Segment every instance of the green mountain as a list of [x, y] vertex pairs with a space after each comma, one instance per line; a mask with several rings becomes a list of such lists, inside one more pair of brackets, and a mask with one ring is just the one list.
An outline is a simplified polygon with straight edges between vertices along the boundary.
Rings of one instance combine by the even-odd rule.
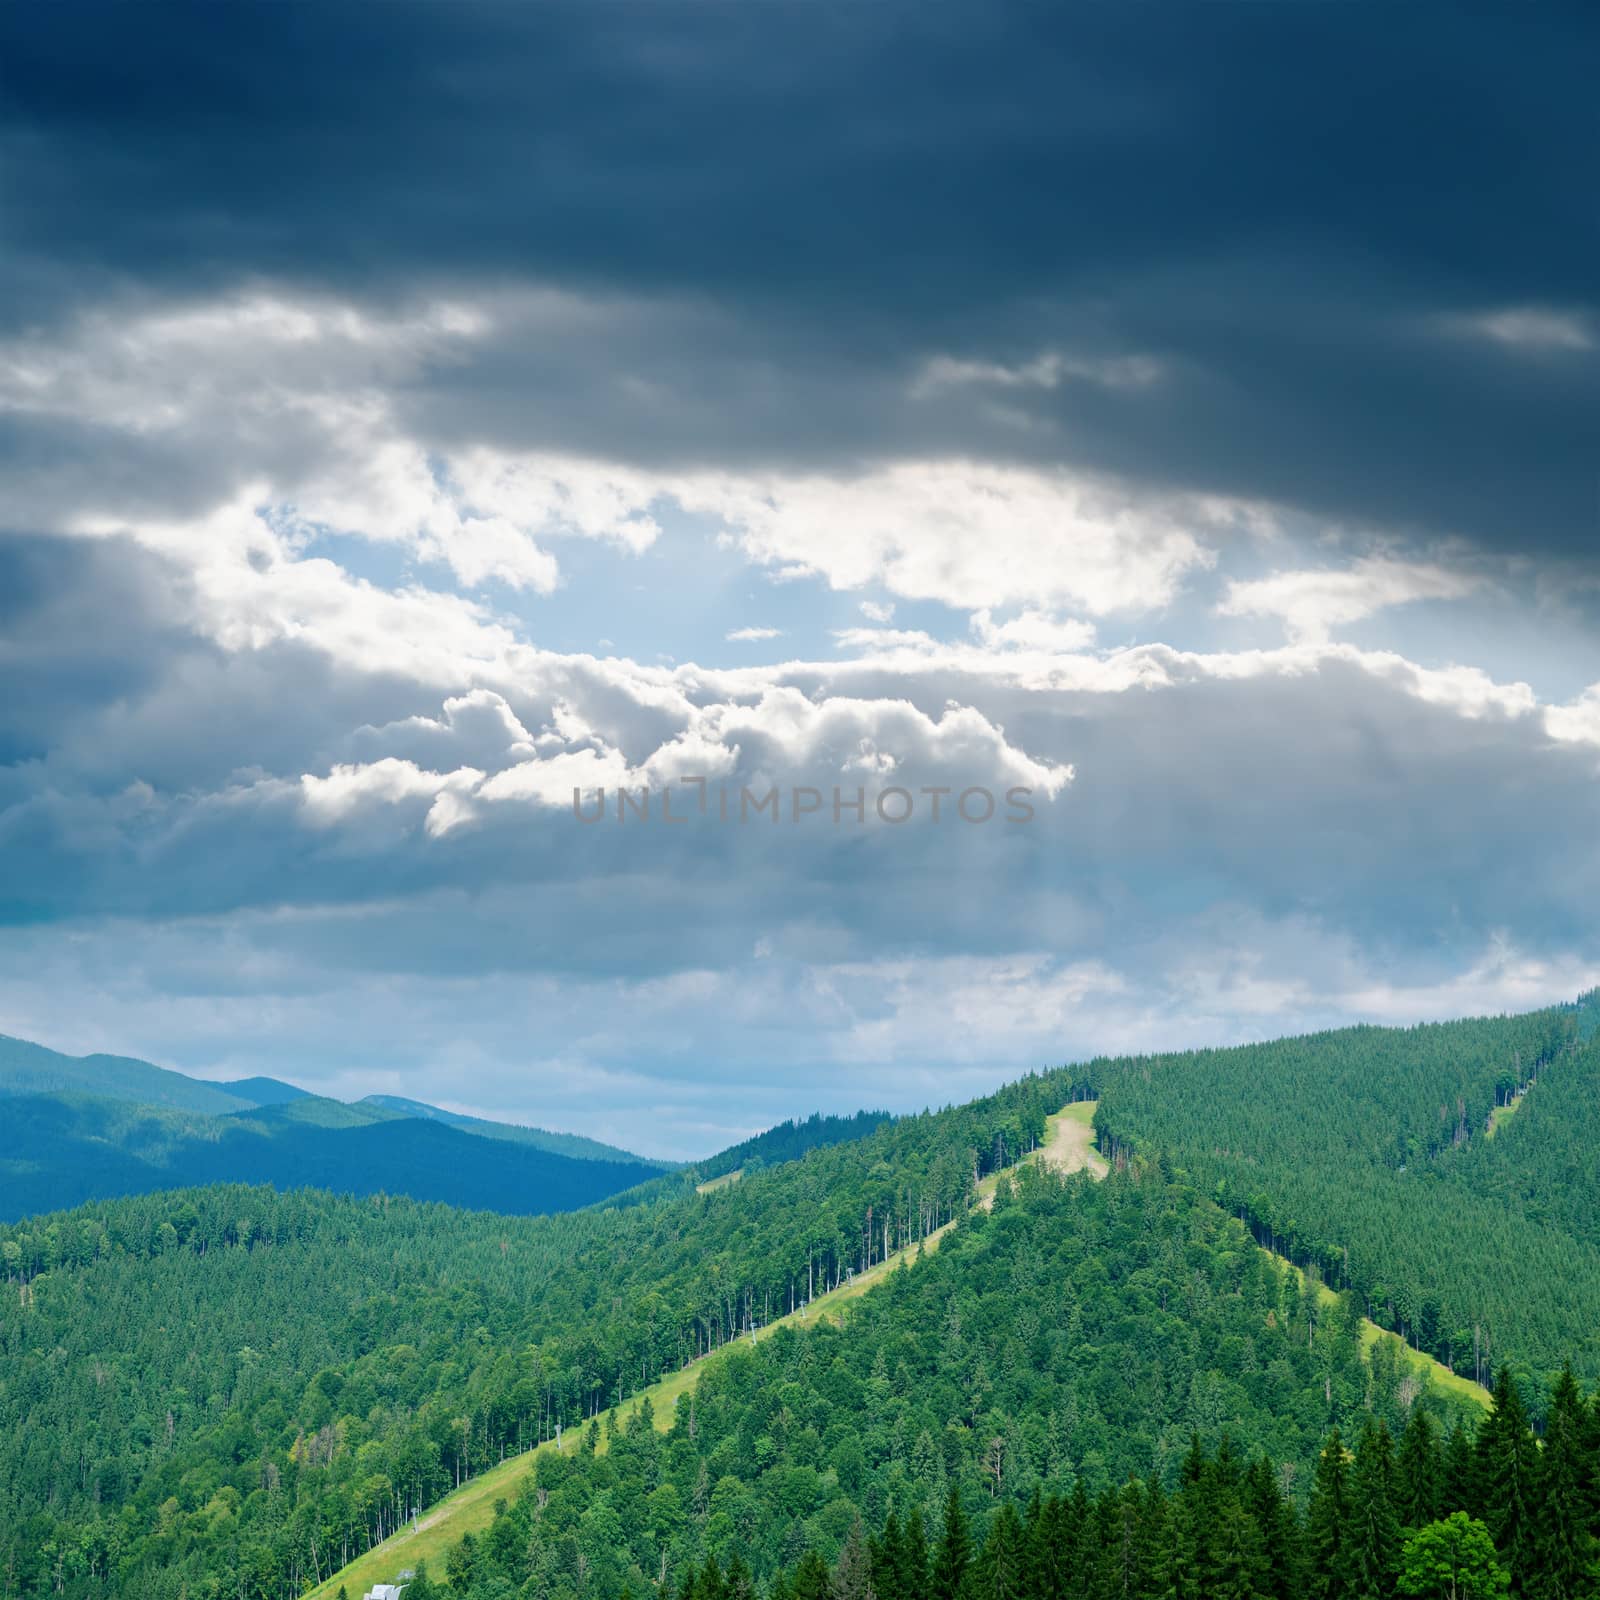
[[577, 1159], [631, 1163], [656, 1170], [665, 1170], [675, 1164], [652, 1160], [604, 1143], [573, 1134], [554, 1132], [540, 1128], [494, 1121], [447, 1111], [425, 1103], [396, 1096], [370, 1094], [360, 1104], [374, 1106], [406, 1116], [438, 1121], [470, 1133], [519, 1143]]
[[259, 1076], [226, 1082], [218, 1085], [228, 1093], [259, 1107], [284, 1104], [306, 1097], [310, 1092], [295, 1085], [268, 1077]]
[[281, 1190], [307, 1186], [357, 1195], [398, 1194], [475, 1209], [532, 1214], [574, 1209], [637, 1184], [641, 1170], [637, 1163], [578, 1160], [508, 1141], [486, 1138], [375, 1106], [350, 1104], [309, 1096], [216, 1118], [85, 1095], [15, 1095], [0, 1101], [8, 1140], [0, 1149], [0, 1218], [16, 1218], [100, 1198], [219, 1183], [268, 1183]]
[[[865, 1137], [741, 1166], [741, 1181], [706, 1190], [695, 1170], [655, 1177], [618, 1202], [542, 1218], [499, 1216], [400, 1199], [223, 1184], [114, 1199], [0, 1228], [0, 1572], [20, 1595], [355, 1595], [426, 1560], [410, 1600], [443, 1583], [452, 1600], [867, 1596], [1242, 1596], [1391, 1593], [1397, 1569], [1426, 1571], [1442, 1550], [1510, 1573], [1519, 1593], [1582, 1593], [1600, 1473], [1600, 1417], [1559, 1366], [1570, 1355], [1584, 1383], [1600, 1374], [1591, 1335], [1600, 1280], [1586, 1199], [1549, 1190], [1543, 1170], [1578, 1179], [1590, 1158], [1555, 1116], [1580, 1113], [1596, 1064], [1574, 1011], [1422, 1030], [1352, 1030], [1239, 1051], [1097, 1062], [1032, 1076], [971, 1105], [884, 1122]], [[519, 1150], [418, 1118], [325, 1130], [275, 1108], [217, 1121], [293, 1130], [256, 1139], [350, 1139], [414, 1127], [484, 1149]], [[1413, 1351], [1428, 1296], [1489, 1332], [1487, 1348], [1445, 1349], [1454, 1372]], [[1565, 1273], [1566, 1350], [1547, 1323], [1552, 1298], [1528, 1295], [1542, 1265]], [[1494, 1278], [1479, 1256], [1545, 1250]], [[1344, 1212], [1315, 1209], [1324, 1185], [1346, 1192]], [[1492, 1412], [1473, 1372], [1497, 1385]]]
[[229, 1181], [315, 1187], [356, 1194], [399, 1193], [464, 1207], [533, 1214], [587, 1205], [669, 1170], [669, 1166], [584, 1138], [454, 1115], [417, 1102], [376, 1096], [349, 1105], [267, 1076], [213, 1084], [130, 1058], [101, 1055], [73, 1057], [0, 1035], [0, 1112], [8, 1137], [0, 1147], [0, 1218], [16, 1218], [100, 1198]]
[[232, 1087], [204, 1082], [136, 1059], [105, 1055], [72, 1057], [26, 1041], [0, 1034], [0, 1096], [20, 1094], [35, 1095], [68, 1092], [193, 1112], [220, 1114], [246, 1109], [260, 1102]]

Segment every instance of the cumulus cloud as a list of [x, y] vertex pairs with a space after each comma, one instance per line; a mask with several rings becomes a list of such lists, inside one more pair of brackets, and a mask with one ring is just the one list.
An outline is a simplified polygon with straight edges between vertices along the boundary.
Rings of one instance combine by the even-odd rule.
[[732, 630], [725, 634], [725, 639], [729, 642], [758, 642], [774, 639], [782, 636], [784, 630], [762, 626], [747, 626]]
[[687, 507], [721, 517], [750, 558], [787, 572], [815, 573], [842, 591], [878, 585], [901, 597], [967, 608], [1026, 603], [1079, 608], [1094, 614], [1159, 608], [1170, 601], [1183, 577], [1214, 562], [1214, 551], [1198, 532], [1224, 529], [1244, 508], [1163, 499], [1079, 477], [957, 461], [905, 462], [859, 478], [695, 478], [682, 483], [678, 496]]

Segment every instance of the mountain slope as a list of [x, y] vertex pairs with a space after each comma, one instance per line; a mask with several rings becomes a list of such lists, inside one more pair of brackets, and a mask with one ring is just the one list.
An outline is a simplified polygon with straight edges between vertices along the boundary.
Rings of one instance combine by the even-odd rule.
[[[1584, 1142], [1600, 1122], [1586, 1107], [1600, 1078], [1600, 1043], [1580, 1044], [1575, 1009], [1559, 1007], [1523, 1016], [1476, 1019], [1404, 1029], [1356, 1028], [1258, 1045], [1090, 1063], [1101, 1097], [1099, 1128], [1107, 1149], [1125, 1154], [1158, 1153], [1249, 1224], [1260, 1242], [1315, 1270], [1335, 1288], [1353, 1287], [1368, 1315], [1468, 1375], [1484, 1376], [1499, 1359], [1515, 1359], [1550, 1377], [1569, 1356], [1584, 1377], [1600, 1376], [1600, 1217], [1583, 1177], [1597, 1170]], [[1536, 1081], [1525, 1102], [1568, 1100], [1577, 1124], [1520, 1110], [1501, 1137], [1488, 1138], [1494, 1109]]]
[[286, 1104], [308, 1096], [310, 1092], [295, 1085], [268, 1077], [258, 1076], [225, 1082], [218, 1085], [224, 1091], [258, 1107]]
[[69, 1092], [208, 1114], [224, 1114], [257, 1104], [247, 1095], [231, 1091], [227, 1086], [210, 1084], [136, 1059], [105, 1055], [71, 1057], [27, 1041], [0, 1035], [0, 1095]]
[[[985, 1518], [1029, 1484], [1112, 1486], [1134, 1471], [1171, 1490], [1189, 1434], [1269, 1451], [1301, 1498], [1326, 1428], [1383, 1416], [1396, 1428], [1421, 1376], [1398, 1339], [1364, 1331], [1361, 1313], [1393, 1304], [1357, 1286], [1337, 1295], [1273, 1262], [1250, 1234], [1263, 1220], [1230, 1175], [1251, 1175], [1265, 1198], [1298, 1167], [1335, 1173], [1354, 1199], [1343, 1220], [1375, 1254], [1397, 1114], [1411, 1113], [1412, 1163], [1445, 1173], [1475, 1142], [1431, 1144], [1417, 1111], [1493, 1105], [1498, 1079], [1547, 1020], [1493, 1019], [1432, 1036], [1396, 1029], [1285, 1042], [1284, 1049], [1091, 1064], [1031, 1076], [973, 1104], [907, 1117], [700, 1195], [692, 1171], [649, 1180], [620, 1201], [547, 1218], [500, 1217], [416, 1203], [220, 1186], [110, 1201], [0, 1231], [0, 1551], [28, 1595], [54, 1588], [41, 1552], [71, 1548], [117, 1564], [115, 1594], [150, 1600], [222, 1586], [255, 1600], [300, 1592], [468, 1479], [558, 1435], [564, 1440], [652, 1384], [693, 1386], [693, 1413], [674, 1417], [656, 1487], [675, 1491], [646, 1509], [573, 1459], [541, 1487], [556, 1506], [543, 1593], [561, 1595], [608, 1550], [640, 1570], [741, 1547], [787, 1569], [796, 1550], [837, 1551], [857, 1511], [876, 1527], [889, 1497], [943, 1474]], [[1520, 1339], [1541, 1332], [1505, 1296], [1564, 1296], [1577, 1355], [1585, 1357], [1600, 1274], [1582, 1239], [1557, 1227], [1575, 1276], [1540, 1288], [1538, 1261], [1500, 1262], [1495, 1379], [1510, 1382]], [[1097, 1185], [1029, 1161], [1013, 1186], [994, 1177], [1040, 1148], [1062, 1107], [1099, 1089], [1098, 1137], [1115, 1170]], [[1429, 1291], [1486, 1293], [1478, 1240], [1430, 1233]], [[860, 1307], [836, 1334], [775, 1326], [832, 1292]], [[1575, 1059], [1560, 1040], [1497, 1148]], [[1206, 1094], [1253, 1061], [1264, 1069], [1242, 1080], [1258, 1102], [1238, 1114]], [[1552, 1409], [1551, 1390], [1537, 1366], [1519, 1389], [1540, 1418]], [[214, 1119], [256, 1132], [294, 1107]], [[378, 1136], [394, 1124], [319, 1131], [294, 1123], [296, 1136]], [[1474, 1190], [1518, 1240], [1526, 1239], [1511, 1205]], [[1446, 1420], [1459, 1404], [1424, 1385], [1423, 1408]], [[991, 1472], [992, 1449], [1026, 1467], [1015, 1479]], [[731, 1391], [704, 1380], [744, 1372]], [[510, 1521], [490, 1542], [528, 1532]]]
[[375, 1106], [410, 1117], [437, 1121], [469, 1133], [520, 1143], [577, 1159], [630, 1163], [658, 1171], [669, 1170], [672, 1164], [653, 1160], [613, 1146], [578, 1135], [551, 1131], [524, 1125], [499, 1122], [444, 1110], [426, 1103], [392, 1095], [368, 1095], [360, 1104]]
[[[568, 1484], [621, 1436], [637, 1442], [640, 1426], [699, 1439], [697, 1458], [717, 1459], [717, 1408], [750, 1407], [755, 1395], [795, 1388], [794, 1375], [806, 1358], [766, 1359], [750, 1353], [774, 1339], [839, 1328], [844, 1349], [832, 1357], [857, 1376], [884, 1365], [885, 1340], [861, 1337], [866, 1329], [891, 1328], [899, 1362], [907, 1361], [906, 1338], [924, 1341], [923, 1364], [938, 1367], [949, 1305], [970, 1289], [975, 1274], [966, 1262], [954, 1272], [932, 1272], [925, 1264], [959, 1226], [953, 1221], [806, 1305], [750, 1331], [747, 1336], [671, 1374], [591, 1419], [599, 1431], [587, 1456], [577, 1435], [551, 1440], [495, 1466], [323, 1581], [305, 1600], [334, 1600], [341, 1587], [353, 1595], [425, 1562], [438, 1572], [463, 1541], [492, 1528], [530, 1487]], [[1406, 1351], [1395, 1335], [1347, 1318], [1335, 1296], [1322, 1292], [1329, 1319], [1322, 1357], [1401, 1425], [1408, 1407], [1400, 1397], [1407, 1375], [1432, 1388], [1432, 1402], [1443, 1416], [1474, 1415], [1491, 1403], [1487, 1392]], [[979, 1245], [956, 1248], [1003, 1253], [1010, 1243], [996, 1245], [981, 1219], [1000, 1202], [1002, 1218], [1020, 1202], [1032, 1211], [1033, 1239], [1044, 1247], [1055, 1231], [1040, 1219], [1065, 1212], [1062, 1196], [1036, 1184], [1030, 1165], [1059, 1178], [1083, 1172], [1102, 1180], [1110, 1170], [1092, 1143], [1095, 1102], [1076, 1102], [1048, 1119], [1043, 1142], [1013, 1167], [991, 1174], [978, 1185], [966, 1233], [981, 1229]], [[785, 1492], [769, 1480], [782, 1466], [768, 1459], [754, 1475], [736, 1472], [742, 1494], [755, 1497], [754, 1525], [770, 1531], [765, 1551], [742, 1538], [736, 1547], [762, 1578], [782, 1565]], [[1296, 1270], [1262, 1250], [1264, 1299], [1283, 1314], [1281, 1343], [1300, 1356], [1302, 1332], [1289, 1332], [1302, 1291]], [[936, 1477], [923, 1492], [892, 1474], [884, 1495], [902, 1508], [915, 1503], [930, 1522], [948, 1478]], [[1029, 1473], [1018, 1496], [1053, 1478], [1060, 1492], [1074, 1468], [1069, 1445]], [[995, 1427], [1004, 1431], [1037, 1417], [1041, 1404], [1036, 1394], [993, 1406]], [[625, 1580], [616, 1550], [592, 1545], [588, 1552], [592, 1570], [610, 1571], [611, 1593]], [[1178, 1427], [1152, 1447], [1174, 1461], [1189, 1440]], [[1292, 1461], [1299, 1452], [1291, 1435], [1279, 1432], [1261, 1442]], [[812, 1492], [823, 1502], [810, 1519], [823, 1528], [829, 1524], [827, 1490], [820, 1482]], [[1140, 1460], [1136, 1428], [1118, 1443], [1124, 1459]], [[1085, 1458], [1091, 1481], [1103, 1485], [1118, 1475]], [[891, 1296], [885, 1308], [861, 1302], [874, 1289]], [[688, 1548], [665, 1553], [672, 1568], [692, 1559]], [[851, 1506], [843, 1474], [833, 1486], [839, 1503]], [[1050, 1320], [1036, 1306], [1029, 1314], [1036, 1329]], [[830, 1564], [840, 1539], [823, 1537]], [[544, 1529], [558, 1530], [560, 1518], [540, 1515]], [[1182, 1215], [1186, 1199], [1175, 1191], [1175, 1216]], [[1315, 1350], [1315, 1334], [1307, 1328], [1306, 1355]], [[634, 1580], [649, 1581], [642, 1564], [635, 1564]], [[906, 1282], [901, 1269], [914, 1270], [920, 1281]], [[527, 1549], [529, 1532], [521, 1528], [519, 1549]], [[726, 1558], [732, 1545], [722, 1543], [714, 1552]], [[1086, 1259], [1078, 1254], [1073, 1271], [1081, 1274]], [[849, 1526], [833, 1518], [839, 1535]], [[649, 1518], [639, 1517], [639, 1535]], [[1368, 1369], [1359, 1371], [1364, 1350]]]
[[7, 1141], [0, 1153], [0, 1218], [16, 1218], [114, 1196], [221, 1183], [268, 1183], [279, 1189], [308, 1186], [355, 1194], [398, 1193], [473, 1209], [536, 1214], [585, 1206], [638, 1182], [637, 1163], [578, 1160], [506, 1141], [491, 1139], [377, 1108], [302, 1096], [284, 1104], [213, 1117], [75, 1095], [18, 1095], [3, 1101]]

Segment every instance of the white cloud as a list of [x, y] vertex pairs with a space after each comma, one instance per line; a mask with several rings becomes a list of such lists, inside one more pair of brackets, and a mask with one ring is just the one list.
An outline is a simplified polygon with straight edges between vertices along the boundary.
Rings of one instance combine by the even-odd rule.
[[860, 612], [871, 623], [885, 625], [892, 621], [896, 608], [892, 602], [878, 602], [864, 599], [859, 605]]
[[901, 651], [931, 653], [941, 650], [939, 642], [932, 635], [920, 630], [900, 630], [883, 627], [854, 627], [834, 630], [832, 635], [839, 649], [870, 653]]
[[1471, 316], [1446, 318], [1445, 327], [1456, 335], [1487, 341], [1517, 353], [1565, 352], [1588, 352], [1596, 347], [1596, 339], [1593, 320], [1586, 311], [1536, 306], [1505, 307]]
[[973, 632], [987, 648], [1027, 650], [1053, 654], [1075, 653], [1093, 647], [1096, 635], [1095, 625], [1081, 619], [1063, 618], [1034, 610], [1024, 610], [1019, 616], [997, 624], [988, 609], [975, 612], [971, 625]]
[[1161, 609], [1171, 600], [1185, 577], [1216, 559], [1196, 530], [1219, 531], [1244, 509], [1213, 502], [1141, 495], [1121, 486], [1063, 473], [946, 460], [898, 463], [854, 478], [700, 476], [677, 480], [674, 493], [684, 507], [721, 517], [747, 555], [786, 574], [815, 573], [839, 590], [879, 586], [905, 598], [938, 601], [962, 609], [1028, 604], [1044, 609], [1078, 609], [1094, 614]]
[[726, 632], [725, 639], [729, 642], [756, 642], [774, 639], [782, 636], [784, 630], [763, 626], [747, 626]]
[[1460, 599], [1482, 585], [1476, 576], [1434, 564], [1407, 562], [1376, 556], [1359, 559], [1348, 568], [1282, 572], [1263, 579], [1231, 582], [1217, 609], [1221, 615], [1240, 617], [1277, 617], [1292, 639], [1314, 642], [1326, 641], [1334, 629], [1363, 620], [1386, 608], [1422, 600]]

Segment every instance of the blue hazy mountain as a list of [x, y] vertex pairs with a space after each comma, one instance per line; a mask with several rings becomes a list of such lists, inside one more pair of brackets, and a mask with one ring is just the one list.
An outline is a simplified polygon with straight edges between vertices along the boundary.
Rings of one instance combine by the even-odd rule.
[[385, 1192], [514, 1214], [570, 1210], [632, 1188], [669, 1167], [586, 1138], [452, 1114], [420, 1102], [382, 1096], [347, 1104], [268, 1076], [214, 1084], [132, 1058], [106, 1055], [69, 1056], [27, 1041], [0, 1035], [0, 1218], [13, 1218], [115, 1196], [227, 1181], [315, 1187], [358, 1194]]

